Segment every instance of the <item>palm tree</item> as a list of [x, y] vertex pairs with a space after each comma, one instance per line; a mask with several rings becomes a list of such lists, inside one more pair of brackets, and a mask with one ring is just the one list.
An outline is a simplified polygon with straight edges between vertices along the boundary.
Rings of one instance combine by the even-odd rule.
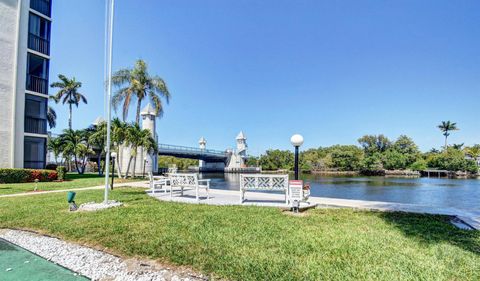
[[49, 137], [48, 140], [47, 145], [47, 149], [53, 153], [55, 159], [56, 165], [59, 165], [61, 162], [58, 161], [58, 158], [62, 152], [64, 148], [64, 144], [61, 138], [59, 137]]
[[[50, 130], [51, 129], [56, 127], [56, 123], [57, 115], [54, 109], [49, 105], [47, 109], [47, 122], [49, 126]], [[49, 96], [49, 99], [55, 101], [53, 102], [58, 103], [58, 100], [53, 96]]]
[[64, 153], [74, 157], [75, 167], [79, 174], [84, 174], [89, 155], [94, 154], [94, 152], [87, 141], [91, 133], [91, 129], [79, 130], [74, 130], [66, 129], [61, 136], [62, 140], [65, 144]]
[[98, 124], [93, 126], [91, 135], [88, 137], [88, 141], [91, 146], [95, 148], [94, 151], [96, 152], [97, 158], [98, 174], [101, 175], [103, 174], [103, 170], [101, 164], [101, 159], [102, 157], [105, 153], [105, 149], [107, 130], [106, 122], [101, 122]]
[[58, 103], [61, 100], [63, 104], [68, 104], [69, 108], [69, 129], [72, 130], [72, 107], [74, 104], [77, 108], [81, 102], [87, 104], [87, 100], [85, 96], [78, 92], [78, 89], [82, 86], [81, 82], [75, 80], [75, 76], [71, 79], [70, 79], [63, 75], [59, 73], [58, 77], [60, 81], [52, 83], [50, 86], [53, 88], [59, 88], [59, 91], [55, 94], [53, 99]]
[[138, 148], [142, 147], [145, 152], [150, 153], [156, 150], [156, 142], [153, 138], [150, 131], [146, 129], [141, 129], [139, 125], [133, 124], [128, 127], [126, 134], [125, 143], [126, 145], [130, 146], [130, 158], [127, 167], [125, 178], [128, 177], [129, 172], [132, 160], [134, 161], [133, 168], [133, 177], [135, 177], [136, 163], [136, 157], [138, 152]]
[[113, 84], [119, 88], [112, 98], [112, 103], [116, 111], [119, 105], [119, 104], [123, 102], [123, 120], [127, 119], [130, 104], [133, 98], [137, 99], [135, 124], [139, 125], [141, 104], [145, 98], [150, 98], [156, 110], [158, 116], [163, 116], [163, 107], [161, 99], [163, 97], [168, 105], [170, 98], [170, 94], [164, 80], [158, 76], [150, 76], [147, 70], [147, 65], [145, 61], [141, 60], [137, 60], [133, 69], [122, 69], [115, 72], [112, 78]]
[[457, 127], [455, 122], [447, 121], [442, 121], [442, 122], [438, 127], [443, 133], [443, 134], [445, 137], [445, 147], [444, 145], [445, 151], [447, 148], [447, 141], [449, 134], [450, 136], [450, 131], [459, 130]]

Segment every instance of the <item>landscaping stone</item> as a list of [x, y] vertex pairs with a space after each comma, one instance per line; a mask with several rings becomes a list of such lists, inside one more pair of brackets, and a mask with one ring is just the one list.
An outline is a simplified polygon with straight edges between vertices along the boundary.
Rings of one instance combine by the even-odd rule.
[[111, 208], [118, 207], [123, 205], [123, 203], [117, 201], [111, 200], [110, 200], [106, 203], [102, 202], [100, 203], [94, 202], [90, 202], [79, 205], [81, 206], [77, 209], [80, 211], [96, 211]]
[[160, 265], [151, 261], [141, 261], [133, 259], [126, 260], [116, 256], [94, 249], [63, 241], [59, 239], [41, 235], [30, 232], [15, 230], [4, 230], [0, 232], [0, 237], [23, 248], [32, 252], [48, 260], [94, 280], [115, 280], [122, 281], [145, 280], [206, 280], [207, 278], [201, 275], [185, 269], [178, 269]]

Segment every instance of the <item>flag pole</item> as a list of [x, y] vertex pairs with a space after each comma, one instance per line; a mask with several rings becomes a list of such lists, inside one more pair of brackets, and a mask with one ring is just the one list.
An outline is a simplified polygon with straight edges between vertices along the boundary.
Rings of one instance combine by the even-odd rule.
[[105, 73], [104, 73], [106, 84], [106, 92], [105, 92], [107, 104], [106, 106], [107, 116], [107, 130], [106, 149], [105, 172], [105, 184], [104, 203], [107, 204], [108, 202], [109, 185], [110, 163], [111, 124], [111, 107], [112, 85], [112, 60], [113, 38], [114, 7], [114, 0], [106, 0], [106, 16], [105, 49]]

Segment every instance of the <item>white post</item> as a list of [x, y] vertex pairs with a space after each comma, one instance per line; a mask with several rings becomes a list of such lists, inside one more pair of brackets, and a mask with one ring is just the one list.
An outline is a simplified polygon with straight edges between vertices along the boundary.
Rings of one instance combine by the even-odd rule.
[[107, 101], [107, 137], [106, 144], [105, 183], [104, 203], [106, 204], [108, 201], [109, 185], [110, 161], [110, 146], [111, 138], [110, 140], [111, 128], [111, 101], [112, 83], [111, 79], [112, 73], [112, 60], [113, 38], [113, 30], [114, 8], [114, 0], [106, 0], [106, 31], [105, 46], [106, 50], [105, 55], [106, 55], [105, 62], [105, 80], [107, 83], [106, 91]]

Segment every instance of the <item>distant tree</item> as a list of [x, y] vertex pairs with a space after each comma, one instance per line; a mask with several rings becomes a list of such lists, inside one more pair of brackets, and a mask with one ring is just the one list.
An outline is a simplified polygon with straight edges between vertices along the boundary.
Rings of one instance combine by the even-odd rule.
[[129, 177], [128, 176], [132, 161], [133, 159], [133, 169], [132, 174], [135, 178], [136, 162], [138, 148], [142, 147], [145, 152], [150, 153], [156, 151], [157, 147], [155, 139], [152, 136], [149, 130], [145, 129], [141, 129], [140, 126], [135, 123], [127, 127], [125, 139], [125, 144], [130, 147], [130, 158], [127, 167], [125, 177]]
[[49, 137], [47, 143], [47, 149], [53, 153], [55, 160], [57, 166], [62, 162], [58, 160], [64, 148], [64, 144], [61, 138], [57, 137]]
[[58, 102], [62, 101], [62, 104], [68, 104], [69, 108], [69, 120], [68, 118], [69, 129], [72, 130], [72, 107], [74, 104], [77, 108], [81, 102], [87, 104], [87, 98], [77, 91], [82, 86], [81, 82], [75, 80], [75, 76], [71, 79], [70, 79], [63, 75], [59, 73], [58, 77], [60, 81], [52, 83], [50, 86], [53, 88], [59, 88], [59, 90], [53, 97], [54, 101]]
[[[385, 153], [384, 160], [385, 160], [384, 165], [386, 169], [406, 169], [415, 162], [421, 157], [421, 153], [418, 147], [412, 139], [405, 135], [400, 135], [397, 139], [393, 144], [391, 148]], [[391, 157], [393, 159], [388, 159]]]
[[294, 165], [294, 156], [292, 152], [287, 150], [280, 150], [267, 150], [265, 154], [261, 155], [259, 161], [261, 167], [265, 170], [277, 170], [281, 169], [292, 170]]
[[254, 156], [250, 156], [247, 158], [246, 165], [249, 167], [257, 167], [258, 165], [259, 158]]
[[474, 144], [473, 146], [465, 147], [464, 150], [465, 154], [471, 158], [475, 160], [479, 158], [480, 158], [480, 144]]
[[458, 150], [462, 150], [462, 149], [464, 145], [464, 143], [461, 143], [457, 144], [452, 144], [451, 147]]
[[445, 149], [446, 151], [448, 146], [447, 143], [448, 136], [449, 136], [451, 131], [458, 130], [459, 130], [455, 122], [447, 121], [442, 121], [440, 125], [437, 126], [441, 131], [443, 134], [445, 138], [444, 150]]
[[75, 168], [79, 174], [84, 174], [88, 160], [88, 156], [94, 154], [94, 152], [91, 148], [88, 142], [88, 138], [91, 131], [87, 129], [85, 130], [74, 130], [66, 129], [60, 137], [65, 144], [64, 153], [73, 156], [74, 160]]
[[91, 133], [88, 138], [88, 141], [96, 153], [97, 158], [98, 174], [101, 175], [103, 174], [103, 168], [101, 164], [101, 160], [104, 155], [105, 157], [105, 151], [107, 131], [107, 126], [106, 122], [102, 122], [98, 124], [91, 127]]
[[390, 140], [385, 136], [382, 134], [378, 135], [366, 135], [358, 139], [358, 141], [361, 146], [364, 150], [366, 155], [372, 155], [376, 153], [382, 153], [386, 151], [392, 144]]
[[329, 154], [329, 166], [340, 171], [356, 171], [360, 169], [362, 161], [364, 157], [364, 153], [361, 149], [356, 146], [352, 145], [338, 145], [331, 147], [331, 151]]
[[465, 154], [461, 151], [452, 147], [448, 147], [443, 153], [433, 154], [427, 157], [427, 163], [430, 168], [434, 168], [439, 169], [451, 171], [468, 171], [476, 174], [478, 168], [475, 162], [470, 159], [466, 159]]
[[409, 169], [413, 170], [414, 171], [419, 171], [426, 170], [427, 168], [427, 163], [424, 159], [420, 158], [419, 159], [410, 165]]
[[382, 155], [377, 152], [372, 154], [365, 157], [361, 163], [361, 171], [368, 171], [366, 172], [375, 171], [379, 171], [384, 169], [382, 161]]
[[161, 98], [165, 98], [166, 102], [168, 103], [170, 99], [170, 93], [164, 80], [158, 76], [152, 76], [148, 73], [146, 61], [141, 60], [137, 60], [133, 69], [122, 69], [115, 72], [112, 78], [112, 81], [115, 86], [120, 87], [113, 97], [113, 105], [116, 111], [118, 107], [123, 101], [123, 121], [127, 119], [129, 107], [132, 99], [136, 98], [137, 99], [135, 124], [139, 125], [141, 106], [142, 101], [146, 98], [150, 98], [156, 110], [157, 116], [163, 116], [163, 106]]

